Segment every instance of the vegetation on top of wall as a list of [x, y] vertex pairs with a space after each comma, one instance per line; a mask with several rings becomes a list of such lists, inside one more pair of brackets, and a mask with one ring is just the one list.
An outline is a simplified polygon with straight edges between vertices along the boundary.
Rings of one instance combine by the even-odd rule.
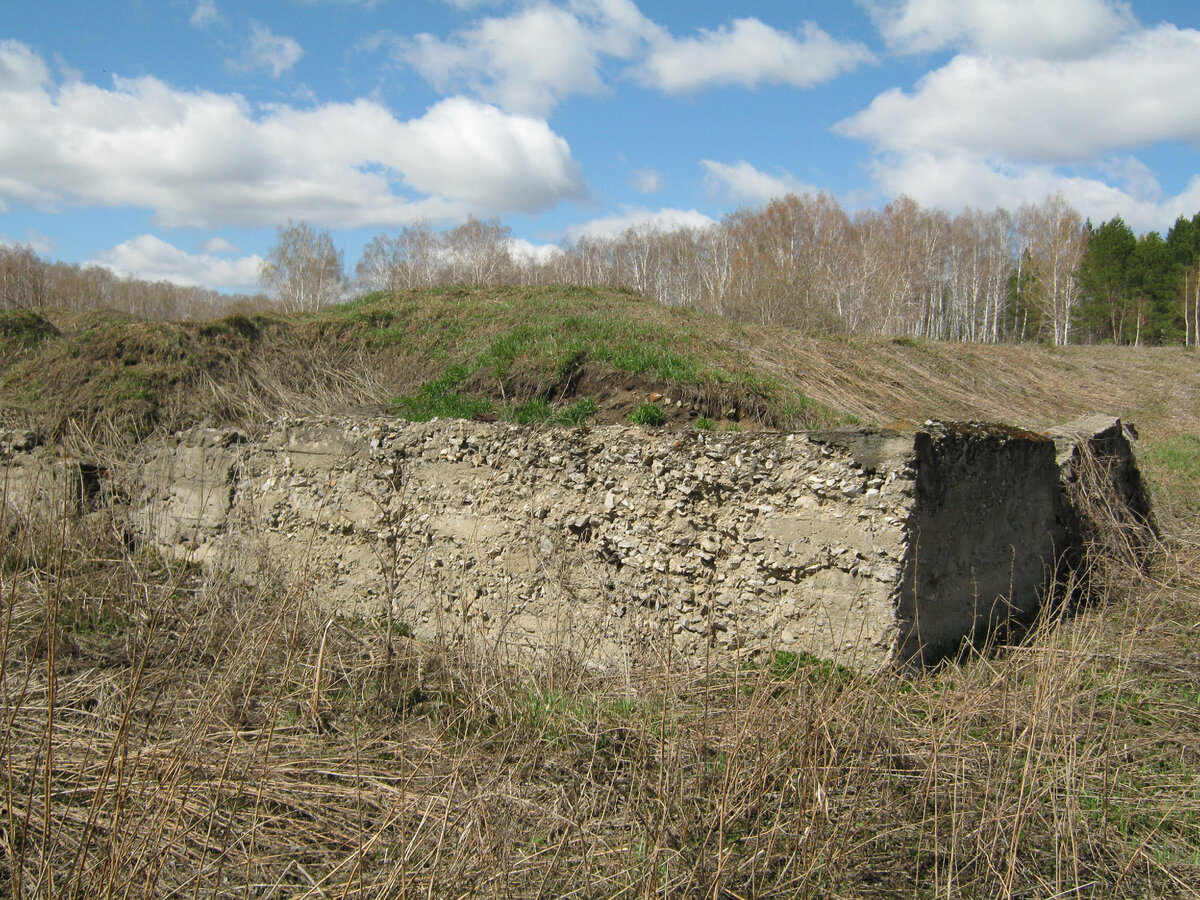
[[[0, 420], [34, 426], [49, 436], [98, 428], [139, 438], [158, 428], [177, 429], [196, 422], [246, 423], [274, 416], [370, 408], [415, 418], [494, 415], [555, 422], [619, 421], [654, 391], [689, 400], [676, 411], [677, 421], [731, 415], [775, 427], [802, 427], [838, 421], [838, 415], [751, 360], [740, 327], [716, 317], [667, 307], [628, 292], [562, 287], [512, 287], [376, 293], [310, 314], [237, 314], [207, 322], [146, 321], [110, 311], [75, 313], [5, 311], [0, 341], [22, 352], [5, 353], [0, 365]], [[542, 400], [550, 410], [544, 417], [527, 404]]]

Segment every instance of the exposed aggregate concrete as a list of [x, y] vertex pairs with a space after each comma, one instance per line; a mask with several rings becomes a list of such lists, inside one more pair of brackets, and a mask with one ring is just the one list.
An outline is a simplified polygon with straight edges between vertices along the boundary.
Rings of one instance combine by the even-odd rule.
[[[565, 429], [454, 421], [411, 423], [386, 418], [331, 418], [282, 421], [254, 439], [236, 431], [195, 428], [148, 450], [132, 515], [142, 535], [171, 552], [305, 594], [332, 614], [400, 621], [421, 639], [482, 641], [508, 657], [565, 650], [603, 666], [671, 652], [692, 659], [784, 649], [807, 652], [870, 671], [932, 660], [1008, 621], [1033, 615], [1081, 531], [1060, 480], [1055, 442], [1019, 429], [929, 422], [911, 432], [865, 429], [797, 434], [710, 432], [608, 427]], [[37, 452], [13, 437], [9, 468]]]

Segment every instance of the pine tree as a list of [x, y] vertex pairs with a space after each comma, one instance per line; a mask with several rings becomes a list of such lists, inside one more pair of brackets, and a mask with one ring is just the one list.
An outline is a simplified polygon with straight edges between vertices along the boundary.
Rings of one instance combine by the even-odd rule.
[[1131, 282], [1131, 261], [1138, 245], [1135, 235], [1120, 217], [1116, 217], [1091, 230], [1087, 247], [1076, 274], [1081, 294], [1079, 320], [1090, 340], [1110, 340], [1116, 343], [1124, 343], [1132, 339], [1137, 327], [1134, 311], [1133, 286]]

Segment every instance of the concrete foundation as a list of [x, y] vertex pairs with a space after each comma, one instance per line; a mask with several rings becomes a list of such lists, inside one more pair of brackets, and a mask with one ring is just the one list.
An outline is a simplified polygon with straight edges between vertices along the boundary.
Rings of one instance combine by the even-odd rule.
[[[332, 614], [402, 621], [419, 639], [484, 641], [503, 655], [567, 650], [601, 666], [649, 654], [730, 655], [782, 649], [809, 653], [869, 671], [930, 662], [1007, 623], [1034, 615], [1063, 562], [1077, 561], [1082, 528], [1059, 473], [1066, 444], [1014, 428], [929, 422], [912, 432], [866, 429], [798, 434], [703, 432], [610, 427], [571, 430], [450, 421], [415, 424], [376, 417], [283, 422], [252, 440], [239, 432], [193, 429], [148, 450], [131, 516], [144, 537], [178, 554], [303, 593]], [[7, 466], [28, 483], [36, 450], [9, 450]]]

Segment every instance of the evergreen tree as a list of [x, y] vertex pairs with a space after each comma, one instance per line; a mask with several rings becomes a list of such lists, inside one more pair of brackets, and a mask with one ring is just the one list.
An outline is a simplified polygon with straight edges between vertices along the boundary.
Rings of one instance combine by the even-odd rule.
[[1174, 303], [1174, 268], [1170, 250], [1158, 232], [1151, 231], [1138, 240], [1136, 248], [1130, 260], [1130, 282], [1133, 296], [1134, 330], [1132, 341], [1135, 345], [1145, 342], [1159, 344], [1177, 338], [1182, 331]]
[[1131, 281], [1131, 262], [1139, 243], [1129, 226], [1118, 216], [1091, 230], [1087, 248], [1076, 273], [1081, 295], [1078, 319], [1090, 340], [1110, 340], [1120, 344], [1132, 339], [1131, 331], [1136, 332], [1136, 318], [1134, 314], [1134, 293]]
[[1166, 243], [1172, 259], [1174, 296], [1177, 311], [1178, 321], [1182, 326], [1184, 344], [1191, 347], [1200, 344], [1200, 212], [1190, 219], [1180, 216], [1167, 234]]

